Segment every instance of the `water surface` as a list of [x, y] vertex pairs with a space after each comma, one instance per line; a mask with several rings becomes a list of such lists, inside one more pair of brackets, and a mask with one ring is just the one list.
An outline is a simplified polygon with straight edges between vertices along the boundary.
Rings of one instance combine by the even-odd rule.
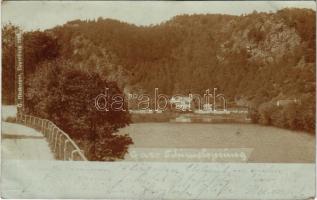
[[248, 162], [307, 162], [311, 163], [315, 161], [315, 137], [306, 133], [293, 131], [272, 127], [250, 124], [210, 124], [188, 123], [138, 123], [132, 124], [128, 127], [121, 129], [120, 133], [129, 133], [134, 142], [133, 148], [252, 148], [253, 150]]

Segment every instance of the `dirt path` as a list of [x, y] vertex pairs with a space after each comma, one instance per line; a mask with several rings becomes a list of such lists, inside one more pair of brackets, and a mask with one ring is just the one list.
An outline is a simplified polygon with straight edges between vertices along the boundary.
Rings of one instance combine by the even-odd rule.
[[42, 134], [33, 129], [17, 124], [5, 122], [2, 122], [2, 131], [1, 129], [2, 137], [2, 160], [12, 159], [23, 160], [54, 160], [53, 155], [50, 150], [47, 142]]

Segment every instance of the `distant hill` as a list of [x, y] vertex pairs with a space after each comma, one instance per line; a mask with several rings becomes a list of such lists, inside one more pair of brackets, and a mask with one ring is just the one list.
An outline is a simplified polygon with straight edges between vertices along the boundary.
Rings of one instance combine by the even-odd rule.
[[177, 16], [164, 23], [153, 26], [140, 27], [114, 20], [100, 18], [95, 21], [73, 21], [48, 31], [52, 35], [57, 38], [60, 49], [60, 56], [64, 59], [70, 60], [75, 66], [90, 70], [96, 70], [111, 79], [115, 80], [128, 91], [136, 91], [140, 89], [150, 92], [157, 86], [161, 92], [169, 94], [179, 92], [187, 94], [189, 92], [203, 93], [206, 89], [216, 87], [230, 98], [245, 98], [249, 100], [258, 98], [262, 101], [276, 97], [283, 98], [292, 97], [315, 92], [315, 12], [307, 9], [285, 9], [274, 13], [253, 13], [248, 15], [236, 16], [212, 14], [202, 15], [185, 15]]

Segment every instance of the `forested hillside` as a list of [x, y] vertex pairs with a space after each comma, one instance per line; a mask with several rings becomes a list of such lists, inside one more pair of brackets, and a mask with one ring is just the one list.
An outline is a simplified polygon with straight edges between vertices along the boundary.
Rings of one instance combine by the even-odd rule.
[[252, 98], [258, 93], [267, 93], [269, 99], [279, 95], [291, 96], [314, 91], [315, 49], [315, 12], [310, 10], [286, 9], [273, 14], [263, 13], [254, 13], [246, 16], [206, 15], [177, 16], [163, 24], [147, 27], [139, 27], [114, 20], [104, 19], [99, 19], [95, 21], [72, 21], [63, 26], [47, 31], [59, 40], [61, 58], [72, 60], [75, 66], [91, 70], [96, 70], [121, 82], [127, 89], [140, 88], [150, 92], [157, 86], [163, 93], [172, 94], [179, 92], [202, 92], [208, 87], [218, 87], [227, 95], [233, 98], [237, 96]]
[[[273, 13], [253, 13], [248, 15], [236, 16], [215, 14], [197, 15], [180, 15], [158, 25], [146, 26], [137, 26], [111, 19], [102, 19], [81, 21], [76, 20], [43, 32], [38, 31], [25, 33], [25, 66], [26, 74], [30, 75], [40, 68], [48, 65], [52, 60], [79, 68], [88, 72], [96, 72], [111, 81], [116, 81], [121, 89], [127, 92], [144, 92], [153, 93], [155, 87], [159, 88], [160, 92], [171, 95], [177, 93], [203, 93], [206, 89], [216, 87], [231, 101], [253, 109], [253, 120], [257, 122], [291, 128], [291, 120], [301, 112], [303, 116], [299, 120], [302, 125], [296, 125], [294, 129], [302, 129], [310, 131], [314, 130], [315, 108], [315, 15], [315, 11], [307, 9], [284, 9]], [[13, 85], [11, 81], [14, 68], [9, 50], [4, 49], [3, 64], [3, 77], [4, 101], [12, 104]], [[301, 104], [296, 106], [293, 116], [288, 116], [290, 108], [271, 109], [277, 100], [286, 100], [295, 98]], [[285, 117], [285, 121], [276, 123], [272, 113], [277, 118]], [[3, 47], [8, 47], [4, 33]]]

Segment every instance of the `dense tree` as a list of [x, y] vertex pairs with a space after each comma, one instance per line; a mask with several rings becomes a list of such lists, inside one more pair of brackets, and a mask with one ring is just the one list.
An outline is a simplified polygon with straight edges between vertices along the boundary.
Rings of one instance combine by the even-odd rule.
[[26, 74], [30, 74], [34, 73], [37, 69], [38, 64], [43, 61], [52, 60], [58, 57], [59, 53], [59, 47], [57, 43], [57, 39], [52, 36], [52, 34], [45, 32], [37, 31], [33, 31], [35, 32], [28, 32], [24, 33], [23, 37], [24, 47], [24, 58], [25, 72]]
[[[130, 121], [130, 117], [128, 111], [110, 109], [115, 102], [111, 97], [115, 94], [122, 94], [115, 82], [109, 82], [101, 78], [99, 74], [95, 73], [88, 73], [79, 69], [75, 69], [67, 65], [67, 63], [57, 61], [53, 63], [43, 63], [40, 69], [29, 77], [28, 82], [28, 89], [26, 92], [26, 101], [27, 113], [52, 120], [55, 124], [71, 136], [84, 150], [87, 156], [91, 160], [113, 160], [118, 158], [122, 159], [127, 151], [128, 145], [133, 142], [129, 136], [116, 134], [119, 128], [125, 127]], [[99, 110], [95, 105], [95, 101], [97, 96], [105, 93], [105, 88], [109, 88], [108, 101], [106, 105], [109, 111]], [[126, 109], [125, 102], [122, 108]]]
[[[23, 34], [23, 49], [24, 71], [25, 75], [27, 76], [35, 72], [37, 68], [39, 63], [45, 61], [54, 59], [58, 57], [59, 51], [59, 47], [56, 38], [53, 38], [53, 36], [45, 32], [35, 31], [33, 32], [27, 32]], [[2, 93], [2, 99], [5, 104], [15, 104], [15, 59], [16, 55], [15, 46], [16, 42], [15, 33], [18, 28], [12, 24], [8, 24], [2, 27], [2, 33], [3, 37], [2, 42], [2, 86], [3, 95]]]
[[5, 104], [14, 104], [15, 102], [15, 48], [15, 33], [17, 29], [17, 27], [12, 25], [13, 24], [8, 24], [3, 26], [2, 31], [2, 102]]

